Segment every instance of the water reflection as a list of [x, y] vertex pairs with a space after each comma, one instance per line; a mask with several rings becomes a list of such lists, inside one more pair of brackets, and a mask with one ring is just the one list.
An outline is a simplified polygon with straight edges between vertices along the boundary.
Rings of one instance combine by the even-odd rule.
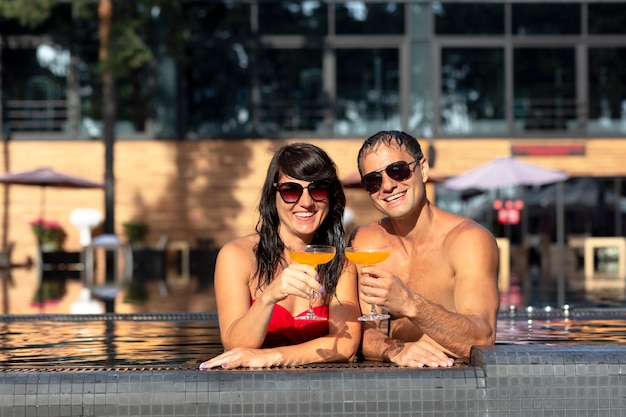
[[[164, 312], [196, 312], [215, 311], [216, 307], [214, 294], [212, 286], [206, 284], [206, 279], [200, 280], [196, 277], [192, 277], [188, 280], [183, 280], [174, 275], [167, 278], [168, 294], [163, 294], [160, 289], [158, 280], [149, 280], [145, 283], [143, 296], [140, 300], [128, 293], [130, 288], [121, 288], [114, 298], [114, 312], [119, 313]], [[8, 306], [10, 314], [70, 314], [72, 305], [80, 299], [83, 286], [79, 280], [69, 279], [64, 281], [61, 296], [52, 298], [46, 297], [42, 300], [41, 293], [41, 287], [35, 270], [13, 269], [13, 284], [8, 287]], [[4, 297], [0, 292], [0, 301]]]
[[124, 318], [93, 320], [68, 321], [60, 316], [58, 321], [41, 317], [37, 320], [5, 321], [0, 324], [0, 361], [4, 367], [61, 366], [137, 366], [190, 363], [199, 363], [201, 359], [216, 355], [221, 351], [218, 327], [213, 315], [189, 320], [174, 315], [167, 320], [135, 320]]
[[612, 285], [604, 287], [598, 286], [591, 289], [585, 289], [584, 277], [578, 276], [566, 277], [561, 281], [557, 278], [544, 278], [534, 274], [520, 275], [512, 274], [509, 290], [501, 293], [500, 302], [501, 310], [508, 310], [511, 305], [520, 310], [530, 306], [542, 309], [546, 307], [559, 308], [566, 304], [573, 308], [613, 308], [626, 307], [626, 295], [625, 288]]
[[553, 345], [574, 343], [579, 344], [617, 344], [626, 343], [626, 310], [615, 311], [611, 314], [598, 310], [585, 310], [584, 314], [574, 318], [568, 317], [532, 318], [522, 317], [506, 319], [502, 314], [498, 321], [496, 344], [536, 344]]

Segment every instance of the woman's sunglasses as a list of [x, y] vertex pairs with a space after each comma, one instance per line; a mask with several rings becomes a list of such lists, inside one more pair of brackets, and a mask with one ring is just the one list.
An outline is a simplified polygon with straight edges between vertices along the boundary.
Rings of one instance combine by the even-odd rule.
[[421, 161], [419, 160], [415, 160], [411, 162], [401, 161], [395, 162], [380, 170], [371, 172], [363, 176], [361, 180], [361, 183], [364, 189], [370, 194], [379, 191], [382, 185], [382, 172], [385, 171], [390, 178], [396, 181], [403, 181], [409, 179], [412, 174], [411, 165]]
[[[298, 202], [302, 195], [305, 187], [298, 183], [292, 182], [286, 182], [282, 183], [275, 183], [276, 188], [284, 202], [289, 204]], [[308, 190], [310, 196], [314, 201], [319, 202], [326, 201], [329, 197], [332, 186], [332, 182], [325, 180], [316, 180], [309, 183], [306, 187]]]

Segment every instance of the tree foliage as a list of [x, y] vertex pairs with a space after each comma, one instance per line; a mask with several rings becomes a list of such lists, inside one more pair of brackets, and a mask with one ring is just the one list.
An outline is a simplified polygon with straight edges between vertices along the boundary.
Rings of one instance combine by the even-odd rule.
[[[151, 37], [156, 36], [157, 29], [161, 33], [170, 52], [179, 50], [179, 43], [182, 39], [181, 32], [175, 27], [181, 12], [180, 2], [167, 0], [118, 0], [113, 2], [113, 18], [110, 30], [110, 38], [108, 58], [108, 62], [99, 64], [106, 66], [100, 69], [112, 72], [116, 78], [124, 75], [133, 70], [140, 68], [153, 59], [153, 52], [150, 46]], [[85, 28], [98, 28], [98, 0], [0, 0], [0, 17], [9, 20], [14, 20], [25, 27], [34, 29], [46, 22], [50, 17], [53, 8], [62, 4], [70, 3], [72, 7], [72, 18], [83, 20]], [[164, 28], [160, 22], [165, 15], [170, 23]]]
[[34, 27], [49, 18], [51, 7], [57, 2], [53, 0], [0, 0], [0, 15], [8, 19], [16, 19], [21, 25], [29, 27]]

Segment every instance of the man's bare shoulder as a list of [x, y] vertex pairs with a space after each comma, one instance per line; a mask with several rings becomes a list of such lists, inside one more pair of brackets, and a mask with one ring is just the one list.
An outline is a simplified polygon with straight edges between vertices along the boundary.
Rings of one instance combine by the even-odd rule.
[[450, 213], [448, 215], [453, 216], [449, 224], [450, 228], [445, 237], [445, 246], [450, 249], [455, 248], [461, 250], [465, 253], [472, 252], [476, 250], [483, 251], [485, 250], [492, 253], [497, 252], [497, 245], [495, 237], [492, 232], [474, 220], [469, 218]]
[[493, 234], [487, 229], [473, 219], [449, 212], [438, 208], [432, 209], [438, 211], [439, 224], [446, 225], [447, 233], [452, 237], [463, 236], [464, 238], [468, 235], [482, 235], [493, 238]]
[[365, 224], [357, 226], [353, 231], [349, 239], [348, 246], [357, 246], [362, 245], [367, 243], [371, 243], [373, 238], [379, 239], [384, 236], [388, 233], [384, 226], [384, 219]]

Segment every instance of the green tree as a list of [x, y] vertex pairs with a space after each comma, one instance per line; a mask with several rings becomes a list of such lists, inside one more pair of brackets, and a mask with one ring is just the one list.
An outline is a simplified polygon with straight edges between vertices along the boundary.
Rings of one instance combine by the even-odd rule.
[[[159, 25], [154, 21], [161, 16], [167, 16], [168, 22], [163, 38], [167, 40], [167, 51], [183, 50], [177, 47], [184, 32], [180, 30], [181, 2], [165, 0], [70, 0], [72, 7], [72, 18], [82, 20], [87, 28], [97, 28], [99, 45], [97, 72], [102, 88], [102, 96], [101, 116], [103, 124], [102, 139], [105, 145], [105, 232], [114, 233], [114, 184], [113, 161], [115, 137], [115, 127], [117, 116], [115, 83], [120, 79], [150, 66], [154, 58], [150, 40], [154, 38], [154, 28]], [[53, 8], [63, 3], [67, 4], [69, 0], [0, 0], [0, 19], [14, 20], [24, 27], [35, 28], [43, 24], [50, 18]]]

